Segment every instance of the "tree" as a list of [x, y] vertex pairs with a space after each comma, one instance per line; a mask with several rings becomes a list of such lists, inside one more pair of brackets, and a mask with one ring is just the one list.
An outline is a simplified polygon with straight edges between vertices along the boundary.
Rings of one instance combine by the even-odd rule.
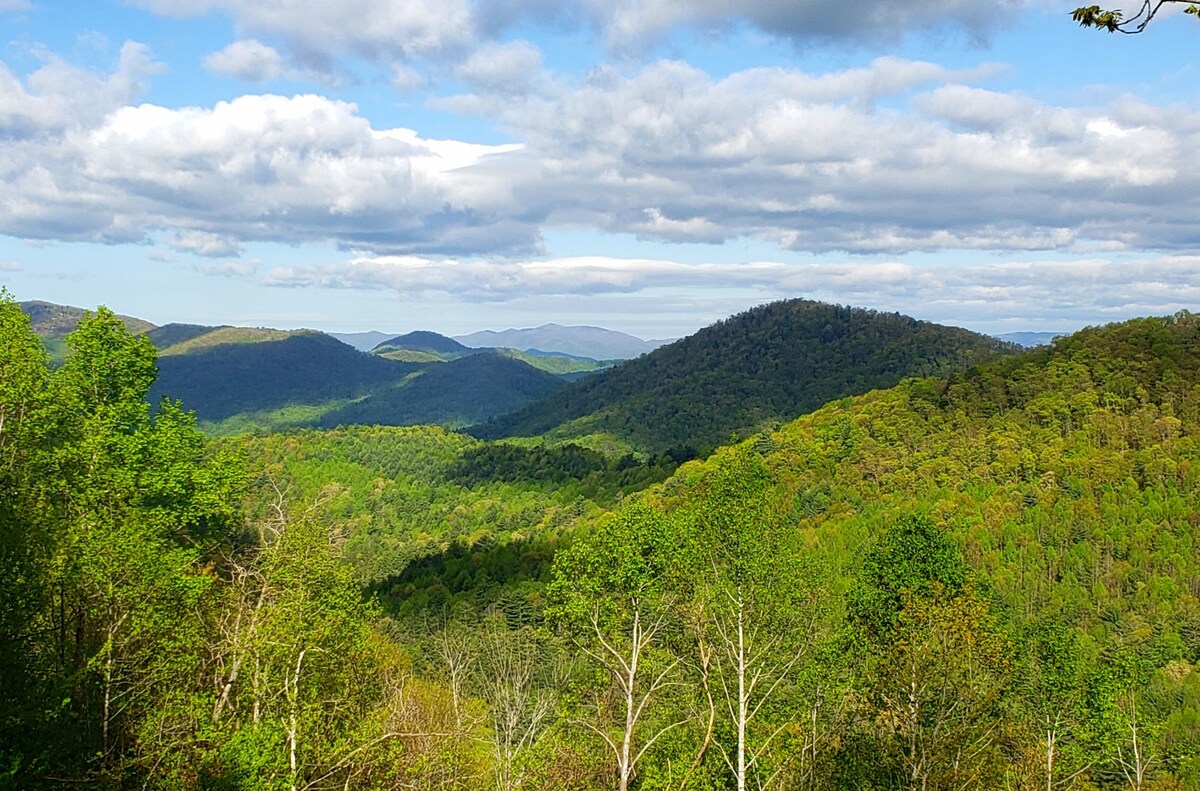
[[1040, 773], [1038, 787], [1048, 791], [1072, 787], [1094, 763], [1094, 758], [1086, 743], [1087, 721], [1086, 702], [1088, 693], [1083, 659], [1077, 630], [1054, 622], [1044, 622], [1031, 628], [1024, 642], [1019, 672], [1020, 704], [1025, 713], [1028, 727], [1037, 735], [1037, 754]]
[[1113, 33], [1137, 34], [1142, 32], [1164, 7], [1179, 4], [1186, 5], [1183, 13], [1197, 16], [1200, 20], [1200, 8], [1190, 0], [1144, 0], [1135, 15], [1126, 18], [1120, 9], [1106, 10], [1097, 5], [1076, 8], [1072, 13], [1072, 19], [1084, 27], [1088, 27]]
[[880, 710], [876, 719], [898, 753], [907, 789], [986, 789], [999, 787], [1003, 763], [1000, 747], [1004, 717], [1000, 706], [1010, 670], [1009, 645], [994, 626], [986, 603], [968, 592], [948, 597], [937, 583], [928, 599], [907, 595], [896, 625], [895, 640], [878, 665], [876, 684]]
[[619, 791], [629, 790], [639, 761], [661, 736], [687, 720], [655, 719], [654, 705], [670, 686], [676, 685], [681, 660], [668, 646], [668, 636], [679, 631], [675, 628], [677, 595], [672, 589], [670, 575], [676, 543], [662, 514], [641, 504], [625, 508], [555, 558], [554, 575], [548, 594], [553, 604], [547, 614], [562, 627], [570, 640], [598, 668], [616, 694], [616, 702], [601, 694], [593, 706], [597, 721], [581, 723], [601, 739], [613, 755]]
[[701, 656], [705, 689], [713, 687], [724, 725], [733, 730], [732, 746], [719, 739], [715, 743], [738, 789], [778, 787], [788, 764], [803, 764], [804, 786], [812, 783], [819, 740], [820, 683], [805, 696], [800, 681], [803, 662], [813, 658], [819, 643], [825, 595], [823, 572], [805, 556], [796, 526], [780, 518], [772, 507], [773, 485], [760, 456], [719, 456], [692, 508], [680, 516], [689, 523], [693, 542], [688, 564], [695, 569], [697, 625], [701, 633], [698, 645], [710, 649], [710, 656]]

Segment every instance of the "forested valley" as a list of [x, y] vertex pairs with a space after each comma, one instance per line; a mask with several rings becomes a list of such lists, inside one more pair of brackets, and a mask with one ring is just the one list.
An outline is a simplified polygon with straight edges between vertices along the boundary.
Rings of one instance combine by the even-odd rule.
[[[891, 356], [930, 361], [927, 375], [881, 389], [866, 369], [855, 373], [862, 395], [836, 394], [785, 419], [765, 413], [758, 429], [698, 460], [674, 450], [679, 422], [641, 446], [583, 447], [552, 436], [486, 441], [436, 426], [359, 426], [206, 439], [183, 403], [147, 400], [156, 379], [155, 347], [103, 308], [81, 320], [56, 367], [14, 300], [1, 297], [0, 319], [0, 788], [661, 790], [956, 789], [1200, 790], [1200, 316], [1184, 314], [1092, 328], [1025, 353], [958, 342], [952, 359], [907, 345]], [[604, 412], [605, 425], [635, 426], [659, 420], [643, 402], [631, 418]], [[842, 311], [869, 338], [879, 315]]]

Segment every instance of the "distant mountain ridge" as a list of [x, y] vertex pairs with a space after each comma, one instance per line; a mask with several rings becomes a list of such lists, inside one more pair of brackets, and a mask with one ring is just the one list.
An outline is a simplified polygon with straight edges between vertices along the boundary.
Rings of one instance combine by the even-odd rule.
[[1020, 331], [998, 334], [994, 337], [1007, 342], [1015, 343], [1023, 347], [1032, 347], [1050, 344], [1055, 338], [1065, 336], [1071, 333], [1054, 332]]
[[[330, 335], [313, 330], [279, 330], [270, 328], [168, 324], [161, 327], [132, 317], [121, 317], [132, 332], [145, 333], [157, 350], [159, 375], [150, 395], [152, 402], [164, 397], [181, 400], [207, 432], [219, 434], [337, 425], [353, 422], [384, 425], [431, 423], [458, 426], [476, 423], [541, 398], [566, 384], [564, 377], [538, 369], [555, 366], [573, 372], [601, 366], [554, 357], [545, 359], [524, 355], [467, 348], [449, 338], [430, 332], [417, 332], [398, 337], [382, 336], [404, 344], [451, 349], [464, 359], [446, 362], [444, 357], [429, 352], [421, 361], [393, 359], [359, 350]], [[41, 302], [21, 304], [54, 361], [61, 361], [67, 355], [64, 340], [87, 310]]]
[[347, 333], [335, 332], [329, 332], [328, 335], [360, 351], [369, 351], [388, 339], [393, 338], [394, 334], [371, 330], [373, 331]]
[[521, 329], [507, 329], [502, 331], [486, 330], [458, 336], [453, 339], [469, 347], [505, 347], [527, 351], [533, 349], [543, 352], [556, 352], [598, 360], [631, 359], [654, 350], [663, 345], [665, 341], [647, 341], [625, 333], [592, 326], [567, 326], [551, 323], [537, 327]]

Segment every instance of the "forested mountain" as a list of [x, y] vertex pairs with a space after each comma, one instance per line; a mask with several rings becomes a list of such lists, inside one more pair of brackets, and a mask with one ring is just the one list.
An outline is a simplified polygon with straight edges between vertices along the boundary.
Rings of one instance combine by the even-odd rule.
[[24, 314], [0, 294], [0, 784], [6, 788], [323, 789], [533, 789], [550, 791], [941, 790], [1200, 791], [1200, 317], [1183, 314], [1088, 329], [1052, 345], [843, 399], [668, 473], [667, 460], [612, 459], [582, 447], [484, 442], [439, 428], [361, 427], [206, 441], [183, 409], [148, 404], [156, 351], [103, 309], [68, 336], [66, 362], [52, 369]]
[[837, 398], [893, 385], [906, 376], [927, 376], [966, 367], [994, 354], [1012, 351], [1016, 348], [968, 331], [922, 322], [904, 316], [800, 300], [768, 304], [724, 320], [647, 355], [571, 385], [549, 398], [472, 430], [482, 438], [531, 436], [615, 438], [617, 443], [657, 453], [672, 448], [710, 448], [771, 421], [789, 419]]
[[427, 423], [455, 426], [470, 425], [545, 397], [565, 386], [564, 379], [537, 369], [525, 362], [494, 353], [481, 353], [423, 367], [391, 385], [377, 388], [350, 403], [330, 410], [319, 419], [318, 424], [329, 427], [345, 424], [413, 425]]
[[630, 359], [653, 350], [664, 343], [663, 341], [648, 341], [623, 333], [592, 326], [564, 326], [556, 324], [546, 324], [539, 327], [498, 331], [485, 330], [454, 338], [470, 347], [511, 348], [526, 351], [533, 349], [549, 352], [574, 355], [597, 360], [614, 359]]
[[151, 342], [160, 353], [169, 348], [208, 334], [223, 327], [176, 323], [170, 323], [159, 327], [153, 328], [146, 333]]
[[392, 361], [357, 351], [342, 343], [319, 333], [295, 333], [270, 342], [217, 345], [178, 355], [164, 356], [159, 359], [159, 377], [150, 396], [153, 400], [163, 396], [183, 400], [201, 421], [217, 422], [242, 414], [252, 415], [295, 405], [323, 405], [355, 398], [376, 387], [394, 383], [419, 368], [415, 365]]
[[[633, 689], [641, 713], [617, 713], [612, 733], [625, 733], [631, 751], [610, 754], [613, 771], [643, 787], [755, 787], [767, 777], [778, 788], [955, 788], [1200, 789], [1200, 541], [1200, 317], [1182, 315], [1086, 330], [1048, 347], [939, 379], [911, 379], [892, 389], [836, 402], [783, 427], [683, 467], [665, 485], [601, 523], [556, 559], [550, 613], [591, 656], [590, 666], [620, 689]], [[685, 726], [670, 726], [694, 705], [700, 711]], [[653, 666], [637, 680], [628, 668], [636, 661]], [[677, 697], [672, 683], [695, 691]]]
[[[35, 300], [19, 303], [20, 309], [29, 317], [31, 329], [43, 340], [53, 363], [61, 363], [67, 354], [63, 340], [68, 333], [72, 332], [85, 313], [83, 309]], [[116, 317], [133, 333], [153, 331], [156, 327], [152, 323], [129, 316]]]
[[403, 335], [390, 338], [379, 343], [371, 350], [376, 353], [382, 353], [392, 349], [398, 349], [429, 352], [438, 355], [459, 356], [469, 352], [470, 348], [451, 338], [430, 331], [415, 331]]

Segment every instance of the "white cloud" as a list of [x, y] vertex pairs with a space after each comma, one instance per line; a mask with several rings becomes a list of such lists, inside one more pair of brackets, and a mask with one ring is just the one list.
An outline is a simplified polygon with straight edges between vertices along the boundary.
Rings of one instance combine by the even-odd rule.
[[777, 38], [809, 42], [815, 40], [894, 41], [913, 31], [957, 30], [982, 39], [995, 27], [1007, 24], [1022, 8], [1038, 0], [912, 0], [899, 4], [886, 0], [861, 0], [848, 8], [817, 0], [512, 0], [272, 0], [266, 3], [237, 0], [130, 0], [139, 6], [160, 14], [185, 17], [220, 11], [234, 20], [239, 33], [281, 40], [290, 54], [307, 67], [330, 69], [337, 58], [350, 55], [390, 65], [420, 59], [462, 65], [477, 47], [507, 47], [494, 43], [504, 32], [522, 26], [591, 28], [615, 50], [642, 51], [674, 29], [688, 28], [708, 34], [738, 31], [748, 26]]
[[187, 252], [206, 257], [215, 258], [235, 257], [241, 254], [241, 245], [234, 239], [216, 234], [200, 231], [177, 231], [168, 242], [169, 246], [180, 252]]
[[1132, 248], [1191, 249], [1198, 241], [1192, 217], [1200, 212], [1200, 180], [1186, 153], [1200, 144], [1200, 113], [1182, 107], [1160, 108], [1126, 98], [1099, 109], [1053, 107], [1021, 96], [982, 91], [964, 84], [981, 72], [953, 72], [932, 64], [880, 59], [867, 68], [820, 76], [784, 69], [754, 69], [716, 80], [685, 63], [658, 62], [629, 75], [601, 69], [576, 88], [520, 101], [478, 95], [448, 100], [456, 108], [501, 115], [514, 135], [527, 140], [526, 155], [539, 170], [514, 189], [524, 206], [545, 206], [547, 225], [582, 225], [669, 241], [755, 237], [797, 250], [879, 252], [956, 249], [1067, 249], [1117, 243]]
[[135, 0], [136, 4], [160, 14], [193, 16], [219, 10], [232, 17], [241, 31], [280, 38], [301, 62], [315, 66], [326, 64], [335, 56], [346, 54], [387, 62], [416, 58], [443, 57], [465, 48], [475, 39], [475, 21], [467, 0], [275, 0], [269, 2], [245, 2], [241, 0]]
[[142, 92], [149, 77], [162, 71], [163, 66], [151, 58], [148, 48], [135, 42], [127, 42], [122, 46], [115, 71], [105, 76], [72, 66], [54, 56], [48, 57], [45, 64], [28, 76], [24, 83], [0, 62], [0, 138], [20, 139], [43, 134], [56, 134], [68, 129], [84, 128], [101, 120], [108, 113], [126, 104]]
[[17, 272], [22, 271], [24, 267], [20, 264], [16, 262], [10, 262], [0, 261], [0, 271], [13, 272]]
[[[451, 102], [500, 119], [519, 146], [427, 139], [410, 129], [375, 129], [355, 105], [318, 96], [250, 95], [204, 108], [127, 104], [156, 67], [142, 47], [128, 43], [113, 75], [87, 74], [53, 61], [24, 81], [4, 70], [0, 78], [0, 233], [22, 238], [130, 242], [167, 236], [177, 248], [220, 257], [251, 241], [322, 242], [375, 253], [470, 256], [529, 255], [540, 251], [543, 227], [580, 227], [672, 242], [711, 242], [750, 237], [793, 250], [900, 254], [916, 250], [1195, 250], [1200, 180], [1190, 156], [1200, 145], [1200, 112], [1180, 106], [1158, 107], [1127, 97], [1098, 108], [1063, 108], [970, 85], [992, 67], [955, 72], [933, 64], [887, 58], [859, 68], [815, 76], [795, 69], [753, 69], [716, 79], [682, 62], [657, 62], [628, 74], [601, 68], [579, 85], [545, 84], [529, 94], [482, 92]], [[494, 50], [487, 59], [523, 74], [533, 68], [537, 54], [518, 45]]]
[[203, 60], [204, 67], [212, 72], [252, 82], [268, 82], [284, 74], [284, 62], [282, 56], [274, 49], [255, 39], [246, 39], [233, 42], [221, 51], [209, 55]]
[[410, 298], [438, 292], [473, 301], [500, 303], [533, 298], [590, 297], [606, 294], [634, 295], [665, 290], [688, 301], [718, 294], [760, 294], [762, 301], [797, 296], [911, 313], [943, 322], [971, 325], [1011, 323], [1015, 326], [1077, 326], [1101, 316], [1113, 320], [1134, 316], [1171, 313], [1200, 304], [1200, 256], [1176, 256], [1127, 261], [1092, 259], [1073, 262], [1010, 262], [960, 267], [923, 267], [902, 263], [824, 262], [802, 263], [759, 262], [687, 264], [655, 259], [617, 259], [598, 256], [526, 261], [470, 261], [403, 256], [363, 256], [338, 264], [308, 267], [277, 267], [264, 272], [259, 280], [267, 285], [392, 290]]
[[0, 0], [0, 12], [7, 12], [26, 11], [32, 9], [32, 4], [26, 0]]
[[457, 74], [478, 90], [500, 94], [520, 94], [529, 92], [540, 79], [542, 72], [541, 52], [526, 41], [516, 41], [502, 44], [487, 43], [475, 50], [458, 68]]
[[414, 249], [460, 252], [537, 249], [539, 229], [530, 220], [512, 217], [510, 187], [505, 173], [489, 168], [489, 158], [518, 150], [519, 146], [485, 146], [453, 141], [425, 140], [409, 129], [374, 130], [354, 105], [314, 96], [266, 96], [245, 96], [207, 108], [171, 109], [153, 105], [121, 106], [87, 129], [32, 139], [0, 149], [0, 232], [23, 238], [117, 242], [140, 241], [160, 230], [174, 231], [173, 247], [207, 255], [228, 255], [249, 239], [287, 242], [328, 241], [364, 249], [398, 251]]

